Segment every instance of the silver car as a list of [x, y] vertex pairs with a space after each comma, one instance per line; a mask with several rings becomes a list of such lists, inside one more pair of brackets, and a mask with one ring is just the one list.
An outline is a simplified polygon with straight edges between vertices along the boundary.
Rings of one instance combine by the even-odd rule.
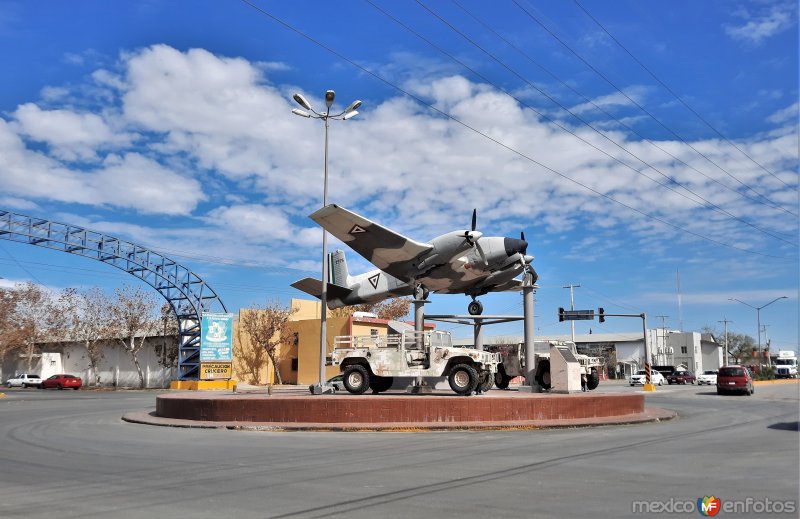
[[40, 387], [42, 383], [42, 380], [39, 375], [29, 374], [22, 373], [24, 374], [19, 374], [12, 378], [7, 380], [6, 385], [8, 388], [14, 387], [21, 387], [25, 388], [30, 387]]

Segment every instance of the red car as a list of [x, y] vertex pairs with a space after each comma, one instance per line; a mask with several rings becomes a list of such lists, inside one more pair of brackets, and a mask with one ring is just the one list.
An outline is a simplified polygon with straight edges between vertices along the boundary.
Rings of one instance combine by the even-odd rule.
[[667, 377], [668, 384], [685, 384], [689, 383], [694, 384], [696, 379], [694, 375], [690, 371], [684, 370], [675, 370], [669, 375]]
[[71, 388], [78, 391], [82, 384], [82, 378], [67, 374], [56, 374], [42, 381], [41, 386], [42, 389], [54, 388], [61, 389], [66, 389]]
[[722, 366], [717, 374], [717, 394], [733, 392], [741, 392], [748, 396], [754, 394], [754, 388], [752, 376], [746, 367], [738, 365]]

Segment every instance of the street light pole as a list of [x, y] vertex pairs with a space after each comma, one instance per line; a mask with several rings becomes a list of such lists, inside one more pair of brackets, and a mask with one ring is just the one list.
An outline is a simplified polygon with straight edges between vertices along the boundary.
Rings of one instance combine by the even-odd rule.
[[[345, 110], [338, 114], [332, 115], [331, 110], [335, 97], [335, 93], [332, 89], [325, 92], [325, 103], [328, 111], [322, 112], [316, 112], [302, 95], [298, 93], [293, 95], [293, 99], [306, 110], [293, 109], [292, 113], [301, 117], [321, 119], [325, 125], [323, 207], [327, 206], [328, 184], [328, 147], [329, 119], [347, 120], [358, 114], [357, 110], [363, 102], [357, 100], [350, 104]], [[323, 227], [321, 289], [320, 300], [321, 304], [320, 317], [320, 347], [319, 380], [317, 385], [312, 386], [312, 394], [319, 394], [332, 392], [334, 390], [326, 385], [325, 370], [327, 351], [327, 296], [329, 264], [327, 249], [327, 232]]]
[[780, 296], [769, 302], [759, 307], [756, 307], [750, 304], [735, 298], [729, 298], [729, 300], [739, 302], [749, 307], [754, 308], [757, 312], [757, 321], [758, 343], [758, 348], [759, 354], [761, 358], [759, 360], [760, 364], [763, 364], [764, 353], [761, 349], [761, 331], [760, 314], [760, 310], [781, 299], [787, 299], [787, 296]]

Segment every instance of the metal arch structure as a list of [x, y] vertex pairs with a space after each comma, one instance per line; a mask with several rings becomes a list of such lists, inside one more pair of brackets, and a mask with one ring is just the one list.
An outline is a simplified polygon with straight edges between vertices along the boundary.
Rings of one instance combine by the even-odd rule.
[[199, 376], [201, 317], [204, 311], [221, 311], [227, 313], [227, 309], [215, 291], [198, 276], [182, 265], [148, 248], [111, 236], [72, 225], [0, 210], [0, 239], [29, 244], [90, 258], [115, 267], [128, 273], [147, 283], [161, 294], [171, 306], [178, 320], [179, 332], [178, 379], [183, 380], [197, 380]]

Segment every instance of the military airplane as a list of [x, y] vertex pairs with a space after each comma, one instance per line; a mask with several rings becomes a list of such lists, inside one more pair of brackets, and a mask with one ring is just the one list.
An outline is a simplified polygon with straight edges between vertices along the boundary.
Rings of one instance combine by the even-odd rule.
[[[428, 242], [415, 241], [335, 204], [330, 204], [310, 215], [312, 219], [378, 268], [360, 275], [350, 276], [343, 250], [337, 250], [331, 256], [330, 280], [327, 286], [327, 301], [330, 308], [377, 302], [387, 298], [412, 295], [419, 300], [425, 300], [430, 292], [446, 294], [463, 293], [473, 298], [467, 309], [471, 315], [481, 315], [484, 306], [476, 298], [489, 292], [514, 291], [521, 288], [523, 281], [515, 278], [522, 273], [529, 277], [526, 282], [534, 284], [538, 276], [530, 265], [534, 258], [526, 254], [528, 245], [522, 233], [519, 239], [504, 237], [485, 237], [476, 230], [477, 213], [473, 211], [471, 229], [453, 231], [434, 238]], [[320, 280], [305, 278], [290, 285], [315, 297], [321, 297], [322, 285]]]

